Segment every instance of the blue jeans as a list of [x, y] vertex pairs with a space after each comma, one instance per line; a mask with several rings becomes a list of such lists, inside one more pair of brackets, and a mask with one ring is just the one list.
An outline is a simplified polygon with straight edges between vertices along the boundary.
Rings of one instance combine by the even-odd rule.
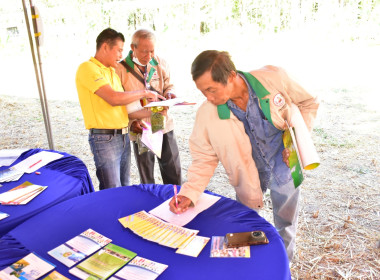
[[[293, 180], [291, 180], [287, 183], [283, 185], [278, 185], [276, 181], [272, 175], [270, 182], [270, 186], [269, 186], [273, 212], [273, 218], [275, 227], [282, 238], [284, 242], [285, 249], [286, 249], [289, 261], [291, 261], [294, 255], [296, 242], [295, 243], [298, 220], [299, 208], [300, 191], [300, 187], [296, 188], [294, 186]], [[264, 195], [267, 188], [262, 189]], [[239, 198], [236, 195], [236, 200], [240, 202]], [[260, 209], [254, 209], [255, 211], [260, 212]]]
[[94, 158], [96, 169], [96, 174], [99, 181], [99, 190], [116, 187], [130, 185], [131, 152], [129, 134], [120, 135], [122, 134], [89, 134], [89, 142]]

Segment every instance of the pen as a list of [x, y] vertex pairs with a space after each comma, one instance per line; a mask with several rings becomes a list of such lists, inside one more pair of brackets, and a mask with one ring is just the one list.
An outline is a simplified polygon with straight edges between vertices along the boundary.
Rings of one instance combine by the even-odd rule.
[[177, 193], [177, 186], [175, 185], [173, 185], [174, 191], [174, 195], [176, 204], [176, 208], [178, 208], [178, 204]]
[[28, 170], [29, 169], [41, 162], [42, 161], [40, 158], [40, 160], [36, 162], [30, 166], [29, 166]]

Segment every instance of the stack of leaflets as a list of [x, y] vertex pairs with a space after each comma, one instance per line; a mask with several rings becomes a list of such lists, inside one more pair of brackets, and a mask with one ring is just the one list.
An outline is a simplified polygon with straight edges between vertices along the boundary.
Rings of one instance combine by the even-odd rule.
[[0, 279], [4, 280], [21, 279], [33, 280], [41, 277], [54, 269], [55, 265], [52, 264], [41, 258], [34, 253], [31, 253], [26, 256], [10, 266], [0, 271]]
[[106, 279], [108, 278], [132, 259], [136, 256], [136, 253], [130, 251], [126, 249], [111, 243], [110, 243], [101, 249], [90, 257], [79, 264], [73, 268], [69, 270], [70, 273], [76, 276], [81, 279]]
[[142, 257], [136, 256], [131, 262], [114, 275], [116, 276], [110, 278], [110, 280], [142, 280], [140, 279], [149, 280], [153, 280], [157, 278], [166, 268], [167, 270], [168, 265], [156, 262]]
[[3, 205], [24, 205], [28, 203], [30, 201], [37, 196], [47, 188], [47, 186], [42, 186], [33, 184], [27, 181], [22, 184], [8, 191], [1, 194], [0, 195], [0, 203]]
[[[165, 222], [158, 218], [144, 211], [139, 212], [119, 219], [119, 222], [126, 228], [128, 228], [136, 234], [145, 239], [171, 248], [178, 248], [177, 253], [184, 253], [191, 252], [190, 255], [197, 256], [209, 239], [210, 238], [198, 236], [197, 240], [193, 237], [200, 231], [189, 229], [169, 223]], [[195, 252], [189, 248], [195, 248], [189, 244], [203, 244], [203, 247], [196, 246], [199, 250]], [[188, 246], [188, 249], [182, 249]]]
[[3, 170], [0, 171], [0, 182], [8, 182], [15, 181], [19, 180], [24, 173], [23, 171], [17, 170], [10, 168]]
[[66, 266], [70, 267], [76, 264], [91, 254], [95, 252], [104, 246], [110, 243], [112, 240], [98, 233], [91, 229], [88, 229], [79, 235], [74, 237], [65, 243], [48, 252], [48, 254], [55, 258]]
[[245, 246], [233, 248], [227, 248], [227, 246], [225, 242], [224, 241], [224, 237], [222, 236], [214, 236], [212, 237], [211, 246], [210, 257], [215, 258], [250, 258], [250, 246]]

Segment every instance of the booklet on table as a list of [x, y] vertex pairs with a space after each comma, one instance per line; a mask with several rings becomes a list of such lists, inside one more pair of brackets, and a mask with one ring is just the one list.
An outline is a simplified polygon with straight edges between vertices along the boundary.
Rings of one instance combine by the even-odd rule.
[[106, 279], [108, 278], [132, 259], [136, 256], [136, 253], [111, 243], [110, 243], [76, 266], [70, 269], [69, 272], [77, 277], [81, 279]]
[[51, 264], [34, 253], [31, 253], [26, 256], [8, 267], [0, 271], [0, 279], [3, 280], [23, 279], [32, 280], [37, 279], [41, 277], [54, 269], [55, 265]]
[[88, 256], [111, 242], [112, 240], [98, 233], [91, 229], [89, 229], [84, 232], [48, 252], [48, 254], [55, 258], [66, 266], [70, 267], [74, 265], [82, 260]]
[[149, 280], [154, 280], [167, 269], [168, 265], [160, 263], [138, 256], [137, 256], [123, 268], [115, 274], [115, 277], [111, 277], [110, 280], [118, 280], [122, 279], [129, 280], [142, 280], [140, 279]]

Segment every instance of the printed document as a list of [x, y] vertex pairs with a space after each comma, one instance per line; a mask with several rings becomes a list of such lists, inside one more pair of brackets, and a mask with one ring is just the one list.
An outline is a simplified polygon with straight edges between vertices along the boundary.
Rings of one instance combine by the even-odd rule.
[[169, 203], [172, 198], [169, 199], [150, 211], [148, 212], [168, 222], [176, 225], [183, 226], [187, 224], [195, 218], [198, 214], [207, 209], [218, 201], [220, 197], [212, 195], [205, 193], [203, 193], [198, 201], [194, 207], [190, 207], [186, 212], [180, 214], [176, 214], [170, 211], [169, 207]]

